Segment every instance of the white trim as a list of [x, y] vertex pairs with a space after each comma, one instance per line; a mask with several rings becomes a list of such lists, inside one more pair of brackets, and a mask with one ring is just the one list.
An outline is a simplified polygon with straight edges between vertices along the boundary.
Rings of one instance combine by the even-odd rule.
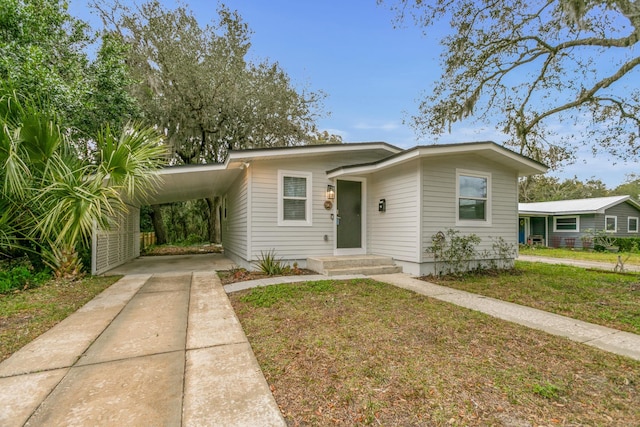
[[[462, 169], [456, 169], [456, 179], [455, 184], [456, 188], [455, 207], [455, 220], [456, 226], [487, 227], [492, 225], [492, 174], [489, 172], [477, 171]], [[463, 176], [485, 179], [487, 183], [487, 191], [486, 198], [476, 198], [479, 200], [485, 200], [485, 219], [481, 220], [474, 220], [460, 219], [459, 215], [460, 197], [460, 177]]]
[[424, 183], [423, 181], [424, 177], [424, 170], [422, 166], [422, 161], [417, 161], [417, 173], [418, 177], [417, 188], [417, 198], [418, 204], [417, 209], [418, 213], [416, 217], [417, 221], [417, 240], [416, 249], [417, 247], [416, 259], [421, 262], [422, 256], [425, 251], [423, 241], [423, 227], [424, 197], [424, 193], [423, 189]]
[[273, 158], [284, 158], [305, 157], [311, 155], [331, 154], [344, 153], [343, 155], [347, 156], [346, 152], [354, 152], [374, 150], [382, 150], [386, 151], [391, 155], [403, 152], [404, 150], [386, 143], [378, 142], [372, 143], [355, 143], [337, 144], [300, 146], [273, 148], [260, 148], [230, 152], [224, 162], [224, 166], [228, 167], [233, 163], [255, 160], [263, 160]]
[[[300, 171], [278, 170], [278, 175], [277, 192], [278, 190], [277, 201], [278, 205], [277, 210], [277, 222], [278, 226], [313, 226], [312, 215], [312, 203], [313, 197], [312, 174], [311, 172]], [[285, 177], [305, 178], [306, 187], [305, 202], [305, 220], [286, 220], [283, 218], [284, 210], [284, 204], [283, 181]]]
[[333, 210], [334, 214], [334, 218], [337, 218], [336, 210], [338, 197], [338, 180], [345, 181], [355, 181], [361, 183], [361, 248], [337, 248], [337, 221], [333, 220], [334, 246], [334, 256], [349, 255], [362, 255], [367, 253], [367, 204], [368, 200], [367, 195], [367, 182], [366, 178], [354, 177], [345, 177], [335, 180], [336, 194], [335, 204]]
[[[554, 216], [553, 219], [553, 232], [565, 233], [572, 233], [579, 232], [580, 230], [580, 217], [576, 215], [573, 215], [569, 216]], [[572, 218], [576, 219], [576, 227], [575, 229], [567, 230], [561, 230], [557, 229], [557, 219], [565, 219], [567, 218]]]
[[[639, 221], [638, 217], [628, 217], [627, 224], [628, 225], [627, 230], [628, 233], [638, 233]], [[630, 222], [631, 220], [635, 220], [636, 221], [636, 225], [635, 229], [632, 230], [630, 226]]]
[[501, 160], [493, 159], [495, 161], [513, 165], [512, 167], [517, 170], [519, 176], [524, 176], [533, 174], [544, 173], [548, 170], [548, 167], [531, 159], [511, 151], [492, 142], [480, 142], [476, 143], [449, 144], [426, 146], [418, 146], [374, 163], [355, 165], [349, 165], [337, 168], [328, 172], [328, 178], [335, 178], [352, 174], [360, 174], [376, 172], [417, 158], [430, 157], [445, 155], [464, 154], [471, 154], [482, 155], [485, 153], [493, 153], [501, 156]]
[[247, 229], [246, 248], [246, 255], [245, 259], [249, 262], [253, 261], [252, 260], [252, 211], [253, 213], [252, 205], [253, 197], [252, 190], [253, 184], [252, 186], [253, 179], [252, 175], [253, 168], [246, 168], [247, 189], [247, 193], [246, 210], [247, 208], [246, 219], [247, 223], [246, 225]]
[[[617, 228], [617, 216], [610, 215], [606, 215], [605, 218], [604, 227], [604, 231], [610, 233], [617, 233], [618, 229]], [[607, 223], [609, 219], [613, 219], [614, 221], [614, 228], [613, 230], [609, 230], [607, 226]]]

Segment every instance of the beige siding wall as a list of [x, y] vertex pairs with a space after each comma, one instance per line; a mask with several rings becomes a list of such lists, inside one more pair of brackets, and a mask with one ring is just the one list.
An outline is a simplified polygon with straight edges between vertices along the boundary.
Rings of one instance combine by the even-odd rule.
[[[252, 171], [252, 186], [251, 191], [252, 209], [250, 220], [252, 233], [250, 254], [253, 261], [259, 259], [261, 253], [274, 249], [278, 257], [291, 262], [297, 261], [300, 265], [304, 265], [308, 256], [333, 254], [333, 223], [330, 217], [332, 211], [325, 210], [324, 205], [327, 185], [331, 183], [326, 176], [326, 170], [330, 168], [326, 161], [291, 159], [289, 160], [253, 162], [250, 167]], [[311, 200], [312, 204], [311, 215], [312, 226], [290, 226], [278, 225], [278, 170], [311, 173], [312, 189]]]
[[[249, 227], [251, 239], [250, 244], [250, 256], [252, 261], [258, 260], [262, 253], [275, 248], [277, 256], [290, 263], [298, 262], [301, 267], [306, 266], [306, 257], [313, 256], [333, 255], [335, 245], [334, 238], [334, 224], [331, 218], [333, 210], [326, 210], [324, 206], [327, 184], [333, 184], [326, 176], [327, 171], [344, 165], [376, 161], [380, 156], [369, 153], [351, 153], [338, 156], [334, 154], [293, 159], [254, 161], [250, 165], [251, 175]], [[312, 173], [312, 226], [286, 226], [278, 225], [278, 170]]]
[[[478, 249], [492, 250], [493, 238], [502, 237], [507, 242], [517, 248], [518, 195], [517, 190], [517, 173], [493, 162], [474, 156], [465, 157], [428, 159], [423, 159], [423, 214], [422, 233], [423, 259], [426, 262], [432, 261], [432, 257], [425, 250], [432, 244], [431, 237], [439, 231], [444, 231], [448, 228], [454, 228], [462, 234], [475, 233], [483, 240]], [[491, 174], [491, 226], [456, 226], [456, 169], [461, 169]]]
[[244, 170], [231, 186], [228, 192], [223, 199], [222, 240], [226, 255], [237, 263], [246, 258], [247, 251], [248, 223], [248, 200], [249, 174], [248, 170]]
[[[370, 177], [368, 183], [368, 253], [389, 256], [397, 260], [420, 262], [420, 184], [419, 180], [420, 174], [420, 162], [416, 160], [406, 164], [379, 172]], [[380, 199], [386, 199], [386, 212], [378, 212], [378, 204]]]

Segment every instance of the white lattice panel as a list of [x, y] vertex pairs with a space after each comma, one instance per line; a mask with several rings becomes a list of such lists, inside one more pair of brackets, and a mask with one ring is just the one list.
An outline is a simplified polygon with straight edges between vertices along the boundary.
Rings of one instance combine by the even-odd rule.
[[92, 253], [92, 274], [96, 275], [101, 274], [121, 264], [139, 256], [140, 251], [139, 212], [139, 208], [129, 206], [129, 211], [110, 220], [111, 226], [109, 230], [102, 230], [97, 227], [94, 229], [94, 233]]

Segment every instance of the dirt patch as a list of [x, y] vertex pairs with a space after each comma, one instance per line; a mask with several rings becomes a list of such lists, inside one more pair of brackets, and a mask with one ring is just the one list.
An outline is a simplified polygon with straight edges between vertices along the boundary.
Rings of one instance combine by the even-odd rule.
[[144, 249], [142, 255], [147, 256], [181, 255], [203, 254], [208, 253], [223, 253], [224, 251], [221, 245], [209, 244], [204, 245], [182, 246], [173, 245], [151, 246]]

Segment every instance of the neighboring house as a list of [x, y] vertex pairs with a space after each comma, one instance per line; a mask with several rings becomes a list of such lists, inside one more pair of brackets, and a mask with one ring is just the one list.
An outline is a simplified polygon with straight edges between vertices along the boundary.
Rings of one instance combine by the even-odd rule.
[[593, 232], [603, 231], [617, 237], [639, 237], [640, 204], [629, 196], [612, 196], [596, 198], [556, 201], [533, 203], [519, 203], [519, 243], [531, 243], [554, 247], [583, 247], [581, 238], [585, 237], [585, 245], [590, 248], [592, 244], [588, 239], [589, 235]]
[[491, 142], [421, 146], [405, 150], [383, 143], [320, 145], [235, 151], [230, 153], [224, 164], [172, 167], [162, 171], [163, 183], [152, 203], [163, 203], [218, 195], [222, 197], [221, 217], [222, 241], [226, 256], [242, 267], [255, 269], [255, 263], [266, 251], [274, 251], [284, 262], [306, 267], [308, 257], [351, 255], [379, 255], [391, 257], [406, 273], [421, 275], [433, 272], [434, 256], [427, 251], [436, 233], [452, 228], [463, 234], [476, 233], [482, 240], [479, 250], [491, 250], [494, 239], [501, 238], [516, 249], [517, 245], [518, 177], [544, 173], [546, 166]]

